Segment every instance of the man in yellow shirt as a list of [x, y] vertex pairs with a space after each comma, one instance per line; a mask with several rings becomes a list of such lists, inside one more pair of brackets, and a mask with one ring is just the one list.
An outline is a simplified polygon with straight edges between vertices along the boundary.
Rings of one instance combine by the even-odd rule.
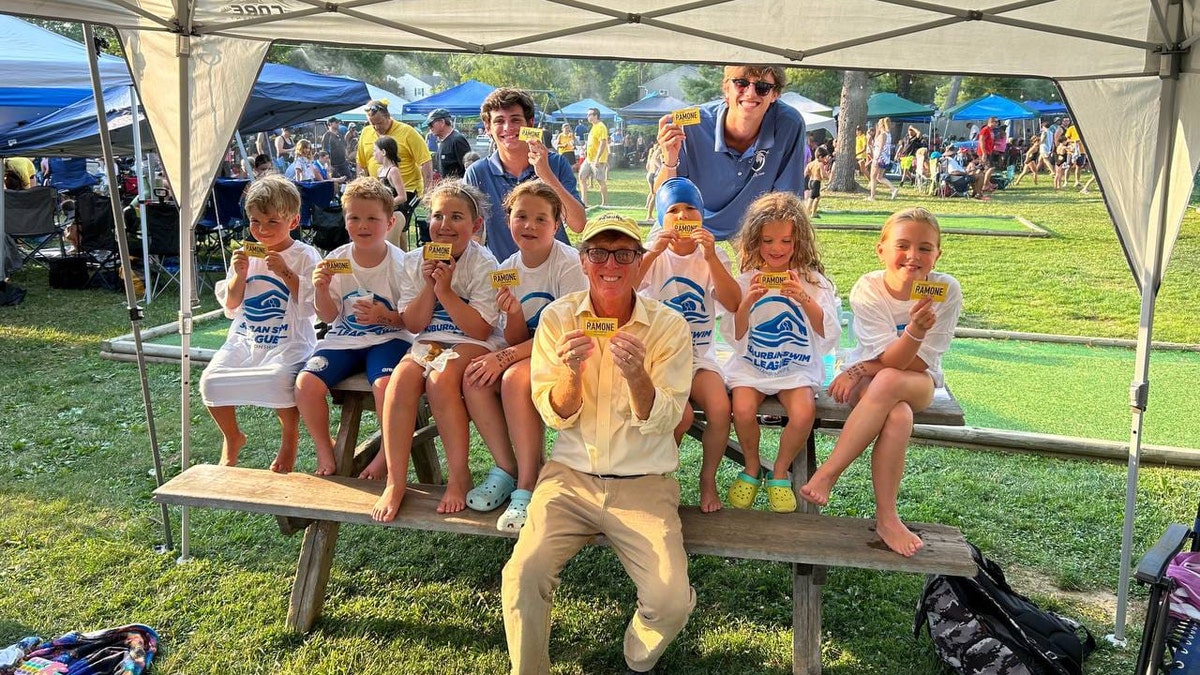
[[404, 237], [412, 220], [412, 214], [419, 197], [432, 182], [432, 156], [422, 135], [410, 126], [392, 118], [385, 101], [371, 100], [366, 107], [368, 125], [363, 128], [358, 140], [356, 164], [358, 176], [368, 176], [378, 178], [380, 166], [373, 157], [375, 140], [384, 135], [393, 137], [398, 145], [399, 168], [406, 190], [406, 204], [396, 210], [406, 219], [402, 227], [398, 222], [388, 239]]
[[4, 159], [4, 171], [14, 171], [18, 176], [22, 185], [21, 189], [27, 189], [33, 185], [33, 179], [36, 173], [36, 169], [34, 164], [30, 159], [22, 157], [12, 157]]
[[586, 156], [579, 173], [579, 188], [583, 203], [587, 206], [587, 192], [590, 180], [594, 178], [600, 184], [601, 200], [601, 206], [607, 206], [607, 179], [609, 152], [609, 134], [606, 126], [600, 119], [598, 108], [589, 108], [587, 115], [588, 121], [591, 125], [586, 147]]
[[[642, 252], [640, 227], [631, 219], [611, 212], [591, 220], [582, 231], [581, 258], [590, 289], [566, 295], [544, 308], [535, 335], [531, 366], [532, 397], [542, 419], [559, 433], [550, 458], [541, 473], [528, 508], [528, 518], [502, 576], [503, 614], [513, 675], [542, 675], [549, 672], [549, 631], [552, 595], [564, 565], [592, 536], [603, 533], [623, 562], [638, 591], [638, 607], [624, 634], [624, 654], [629, 673], [650, 673], [667, 646], [685, 625], [696, 599], [689, 582], [679, 514], [679, 485], [671, 474], [678, 466], [678, 449], [672, 431], [681, 419], [691, 386], [692, 351], [685, 319], [663, 303], [635, 294]], [[614, 318], [617, 330], [609, 335], [584, 332], [588, 319]]]

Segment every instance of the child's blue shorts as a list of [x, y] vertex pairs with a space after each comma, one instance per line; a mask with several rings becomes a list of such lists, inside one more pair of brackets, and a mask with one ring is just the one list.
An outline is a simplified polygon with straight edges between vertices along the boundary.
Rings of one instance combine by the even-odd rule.
[[408, 351], [411, 346], [409, 342], [401, 339], [393, 339], [386, 342], [359, 349], [318, 349], [306, 362], [303, 371], [311, 373], [323, 381], [330, 390], [339, 382], [349, 376], [365, 370], [369, 382], [373, 385], [378, 378], [391, 374], [394, 368]]

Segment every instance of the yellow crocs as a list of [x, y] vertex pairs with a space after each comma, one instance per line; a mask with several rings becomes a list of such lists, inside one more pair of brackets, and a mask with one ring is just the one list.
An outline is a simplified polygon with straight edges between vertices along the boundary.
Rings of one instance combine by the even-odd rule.
[[744, 472], [740, 472], [733, 482], [729, 486], [726, 497], [726, 501], [731, 507], [741, 509], [750, 509], [756, 499], [762, 480], [751, 476]]
[[767, 472], [766, 488], [769, 506], [772, 511], [778, 513], [791, 513], [796, 511], [797, 507], [796, 497], [790, 479], [774, 479], [771, 472]]

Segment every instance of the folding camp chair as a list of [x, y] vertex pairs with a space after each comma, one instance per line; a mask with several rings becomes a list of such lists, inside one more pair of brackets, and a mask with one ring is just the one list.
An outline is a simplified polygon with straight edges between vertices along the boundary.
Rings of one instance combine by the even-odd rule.
[[5, 190], [5, 231], [14, 245], [14, 249], [20, 254], [19, 263], [23, 265], [33, 262], [46, 262], [45, 249], [57, 241], [60, 257], [65, 256], [62, 228], [55, 221], [57, 194], [53, 188], [46, 186], [35, 186], [24, 191]]
[[244, 238], [247, 221], [243, 212], [242, 201], [243, 194], [250, 181], [246, 179], [217, 178], [214, 184], [204, 212], [196, 227], [197, 247], [197, 265], [202, 271], [220, 273], [223, 277], [228, 269], [227, 246], [235, 238]]
[[1153, 547], [1141, 559], [1134, 576], [1139, 583], [1150, 587], [1143, 641], [1138, 657], [1135, 675], [1158, 675], [1165, 672], [1174, 675], [1195, 675], [1200, 672], [1200, 624], [1192, 620], [1180, 619], [1170, 616], [1170, 595], [1176, 584], [1167, 574], [1168, 565], [1190, 540], [1190, 551], [1200, 551], [1200, 507], [1191, 528], [1181, 524], [1172, 524]]
[[172, 284], [179, 285], [180, 265], [179, 210], [174, 204], [163, 202], [151, 202], [142, 206], [146, 209], [147, 237], [147, 250], [150, 256], [150, 270], [152, 277], [152, 295], [157, 295]]
[[89, 283], [94, 284], [98, 282], [106, 288], [117, 289], [116, 271], [119, 266], [119, 257], [109, 197], [90, 191], [78, 192], [75, 197], [75, 225], [78, 242], [76, 252], [87, 256], [89, 264]]
[[311, 241], [311, 226], [314, 209], [329, 209], [335, 202], [335, 184], [331, 181], [304, 181], [295, 183], [301, 195], [300, 227], [306, 241]]

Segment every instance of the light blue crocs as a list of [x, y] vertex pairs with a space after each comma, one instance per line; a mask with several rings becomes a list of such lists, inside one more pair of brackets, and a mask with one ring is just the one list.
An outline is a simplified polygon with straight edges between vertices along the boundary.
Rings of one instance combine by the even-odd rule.
[[498, 467], [492, 467], [483, 483], [469, 491], [466, 498], [467, 507], [482, 512], [493, 511], [506, 501], [515, 488], [516, 484], [515, 478]]
[[509, 506], [497, 522], [497, 530], [502, 531], [519, 531], [523, 526], [527, 517], [527, 510], [533, 493], [528, 490], [517, 489], [512, 492]]

